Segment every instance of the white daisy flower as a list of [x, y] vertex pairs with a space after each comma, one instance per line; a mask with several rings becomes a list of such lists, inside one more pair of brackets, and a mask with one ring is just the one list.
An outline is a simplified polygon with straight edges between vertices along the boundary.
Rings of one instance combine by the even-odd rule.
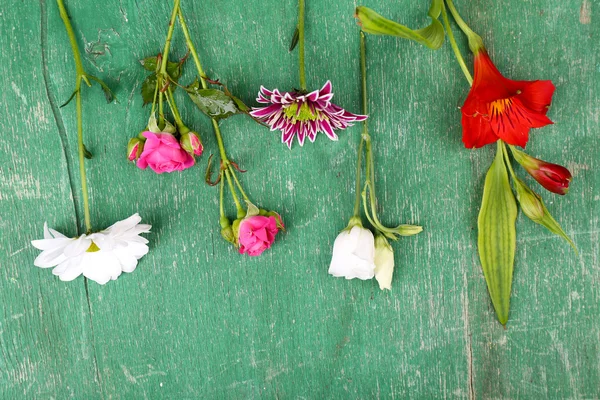
[[151, 225], [140, 224], [141, 218], [137, 213], [126, 219], [118, 222], [103, 231], [73, 238], [69, 238], [44, 224], [44, 239], [32, 241], [32, 245], [43, 252], [34, 260], [34, 265], [43, 268], [54, 268], [52, 273], [64, 281], [71, 281], [82, 274], [89, 279], [93, 280], [102, 285], [119, 277], [122, 272], [134, 272], [139, 259], [148, 253], [147, 240], [139, 235], [150, 231]]

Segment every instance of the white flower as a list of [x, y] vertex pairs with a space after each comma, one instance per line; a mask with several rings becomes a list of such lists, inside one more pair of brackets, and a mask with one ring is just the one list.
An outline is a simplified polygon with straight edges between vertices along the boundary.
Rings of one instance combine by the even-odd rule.
[[391, 285], [394, 268], [394, 255], [391, 247], [383, 235], [378, 235], [375, 241], [375, 255], [374, 259], [375, 265], [375, 277], [379, 284], [381, 290], [387, 289], [391, 291]]
[[82, 274], [89, 279], [93, 280], [102, 285], [119, 277], [122, 272], [134, 272], [139, 259], [148, 253], [147, 240], [139, 235], [150, 231], [151, 225], [140, 224], [141, 218], [137, 213], [126, 219], [118, 222], [103, 231], [73, 238], [67, 237], [44, 224], [44, 239], [32, 241], [32, 245], [43, 252], [34, 260], [34, 265], [43, 268], [55, 267], [52, 272], [64, 281], [71, 281]]
[[348, 279], [358, 278], [364, 280], [373, 278], [375, 269], [374, 258], [375, 247], [374, 244], [374, 237], [371, 231], [359, 225], [355, 225], [349, 231], [345, 230], [340, 233], [334, 242], [332, 259], [329, 269], [329, 273], [335, 277], [344, 277]]

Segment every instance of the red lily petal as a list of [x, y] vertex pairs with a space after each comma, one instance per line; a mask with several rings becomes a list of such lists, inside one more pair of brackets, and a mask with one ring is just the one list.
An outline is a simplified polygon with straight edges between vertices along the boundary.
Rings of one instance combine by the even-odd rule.
[[548, 107], [551, 103], [551, 101], [555, 88], [554, 84], [548, 80], [539, 80], [531, 82], [526, 82], [526, 85], [522, 89], [519, 98], [527, 108], [537, 112], [546, 114]]

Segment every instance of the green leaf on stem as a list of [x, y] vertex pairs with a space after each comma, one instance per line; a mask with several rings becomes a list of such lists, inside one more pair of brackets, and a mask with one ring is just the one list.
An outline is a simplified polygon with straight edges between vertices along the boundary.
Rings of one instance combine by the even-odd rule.
[[142, 84], [141, 89], [141, 93], [143, 101], [143, 105], [145, 105], [153, 102], [157, 83], [157, 75], [154, 73], [146, 77], [146, 78]]
[[225, 92], [217, 89], [201, 89], [198, 80], [196, 80], [190, 85], [186, 87], [186, 91], [196, 106], [208, 116], [217, 120], [226, 118], [239, 113], [242, 111], [232, 96], [228, 96]]
[[428, 15], [431, 19], [431, 24], [424, 28], [416, 30], [413, 30], [403, 25], [385, 18], [376, 12], [369, 8], [362, 6], [357, 7], [355, 13], [355, 17], [359, 20], [359, 24], [364, 32], [372, 34], [389, 35], [399, 37], [406, 39], [413, 40], [431, 49], [436, 50], [442, 46], [445, 34], [443, 26], [438, 20], [443, 6], [442, 0], [432, 0], [428, 13]]
[[487, 284], [490, 296], [500, 323], [504, 326], [508, 319], [516, 243], [516, 232], [515, 225], [517, 214], [517, 205], [509, 182], [507, 169], [503, 157], [503, 152], [499, 145], [496, 156], [486, 176], [482, 204], [478, 219], [478, 249], [483, 271]]
[[[167, 73], [173, 80], [177, 81], [181, 75], [182, 69], [182, 65], [185, 59], [178, 62], [167, 61]], [[153, 56], [140, 60], [140, 62], [145, 70], [155, 73], [159, 71], [160, 67], [157, 56]]]
[[524, 214], [534, 222], [543, 226], [553, 233], [565, 239], [577, 253], [576, 246], [570, 238], [566, 234], [555, 219], [551, 215], [543, 202], [540, 195], [536, 193], [531, 189], [522, 181], [517, 178], [513, 180], [516, 190], [518, 200]]
[[294, 33], [292, 37], [291, 44], [290, 42], [289, 52], [291, 52], [294, 50], [298, 43], [299, 39], [299, 28], [296, 26]]

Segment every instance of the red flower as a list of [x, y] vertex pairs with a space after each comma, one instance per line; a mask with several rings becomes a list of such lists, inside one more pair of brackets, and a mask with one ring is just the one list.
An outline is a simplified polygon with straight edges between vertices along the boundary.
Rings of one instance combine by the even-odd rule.
[[489, 57], [484, 48], [475, 53], [474, 68], [474, 82], [462, 108], [463, 142], [467, 148], [479, 148], [501, 139], [509, 144], [516, 145], [524, 148], [527, 143], [530, 128], [539, 128], [553, 123], [546, 115], [555, 88], [551, 81], [547, 80], [525, 81], [516, 81], [508, 79], [502, 76]]

